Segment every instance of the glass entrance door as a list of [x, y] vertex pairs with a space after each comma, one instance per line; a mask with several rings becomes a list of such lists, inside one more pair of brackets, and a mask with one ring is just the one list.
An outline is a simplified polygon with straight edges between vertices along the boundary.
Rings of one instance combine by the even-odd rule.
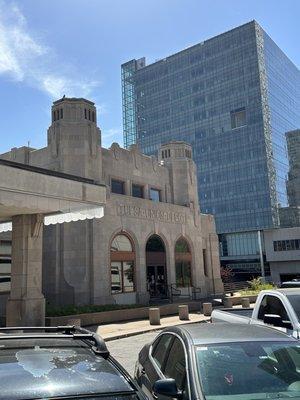
[[150, 297], [161, 298], [163, 298], [167, 296], [167, 285], [166, 287], [167, 282], [165, 268], [165, 266], [159, 265], [150, 265], [152, 266], [147, 266], [147, 278], [148, 290], [150, 294]]

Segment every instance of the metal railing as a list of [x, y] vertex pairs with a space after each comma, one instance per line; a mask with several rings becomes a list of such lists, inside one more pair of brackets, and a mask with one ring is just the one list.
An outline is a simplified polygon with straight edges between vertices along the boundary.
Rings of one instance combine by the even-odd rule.
[[193, 286], [191, 286], [183, 288], [178, 288], [176, 284], [174, 283], [169, 285], [167, 284], [161, 284], [159, 285], [159, 289], [155, 293], [151, 293], [151, 291], [149, 287], [148, 286], [148, 291], [152, 294], [151, 298], [154, 299], [161, 300], [165, 300], [169, 299], [169, 300], [172, 304], [176, 299], [180, 300], [181, 299], [194, 300], [198, 300], [202, 292], [201, 293], [201, 288]]
[[174, 297], [181, 297], [181, 290], [176, 287], [176, 284], [171, 284], [170, 287], [170, 299], [172, 303], [174, 301]]
[[246, 281], [242, 281], [240, 282], [225, 282], [223, 283], [224, 287], [224, 293], [228, 293], [232, 294], [235, 292], [249, 288], [249, 283]]

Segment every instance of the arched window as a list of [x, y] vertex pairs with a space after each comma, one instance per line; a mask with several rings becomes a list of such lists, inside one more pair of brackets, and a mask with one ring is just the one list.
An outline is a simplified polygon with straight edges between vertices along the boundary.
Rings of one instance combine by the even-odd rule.
[[146, 247], [146, 252], [165, 252], [165, 247], [163, 242], [159, 235], [152, 235], [147, 242]]
[[125, 234], [119, 234], [115, 236], [111, 244], [110, 252], [111, 282], [111, 290], [112, 294], [133, 292], [135, 289], [135, 254], [133, 246], [131, 241]]
[[166, 257], [165, 246], [163, 241], [159, 235], [153, 234], [148, 240], [146, 246], [146, 255], [147, 277], [148, 290], [151, 298], [166, 298], [167, 294], [167, 284], [166, 261]]
[[191, 267], [192, 257], [191, 253], [190, 248], [187, 242], [184, 238], [179, 238], [175, 245], [175, 257], [176, 279], [176, 283], [177, 287], [188, 287], [192, 285], [191, 278]]

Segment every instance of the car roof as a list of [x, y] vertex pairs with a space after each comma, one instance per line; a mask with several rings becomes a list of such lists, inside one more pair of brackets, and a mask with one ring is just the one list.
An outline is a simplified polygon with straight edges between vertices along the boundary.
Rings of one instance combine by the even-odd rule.
[[300, 287], [293, 287], [291, 288], [283, 288], [277, 289], [275, 290], [287, 296], [290, 295], [300, 295]]
[[1, 338], [0, 377], [0, 399], [12, 398], [16, 400], [25, 398], [43, 398], [80, 395], [84, 396], [92, 394], [96, 395], [122, 392], [130, 394], [134, 393], [134, 388], [129, 381], [126, 374], [116, 365], [114, 360], [100, 355], [96, 348], [87, 343], [87, 339], [75, 339], [71, 336], [57, 334], [55, 338], [52, 334], [36, 335], [31, 335], [27, 333], [21, 336], [3, 334]]
[[264, 341], [288, 341], [293, 342], [297, 339], [295, 339], [278, 330], [260, 325], [239, 324], [219, 323], [199, 323], [195, 324], [185, 324], [172, 329], [171, 327], [169, 331], [181, 332], [193, 345], [210, 344], [220, 343]]
[[56, 338], [60, 337], [69, 338], [76, 340], [86, 340], [90, 345], [93, 344], [93, 348], [99, 355], [101, 354], [104, 358], [108, 358], [109, 354], [106, 344], [102, 337], [96, 333], [90, 331], [86, 329], [79, 326], [71, 325], [67, 325], [65, 326], [60, 326], [22, 327], [0, 327], [0, 339], [11, 339], [42, 338]]

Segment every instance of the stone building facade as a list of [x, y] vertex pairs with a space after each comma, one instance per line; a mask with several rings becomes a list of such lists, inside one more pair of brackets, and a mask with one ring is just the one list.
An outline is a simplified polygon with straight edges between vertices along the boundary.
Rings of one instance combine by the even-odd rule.
[[75, 98], [64, 98], [53, 103], [51, 125], [48, 130], [47, 147], [38, 150], [27, 147], [16, 148], [0, 156], [1, 158], [92, 179], [107, 186], [107, 199], [103, 218], [79, 222], [73, 222], [44, 228], [43, 259], [43, 292], [49, 304], [60, 306], [67, 304], [130, 304], [137, 303], [146, 304], [151, 300], [181, 296], [205, 297], [213, 293], [221, 293], [223, 289], [220, 273], [218, 240], [213, 216], [201, 213], [199, 209], [196, 170], [192, 157], [192, 148], [183, 142], [172, 142], [162, 146], [158, 158], [142, 155], [134, 145], [127, 151], [114, 142], [110, 149], [101, 148], [101, 132], [97, 126], [95, 105], [88, 100]]

